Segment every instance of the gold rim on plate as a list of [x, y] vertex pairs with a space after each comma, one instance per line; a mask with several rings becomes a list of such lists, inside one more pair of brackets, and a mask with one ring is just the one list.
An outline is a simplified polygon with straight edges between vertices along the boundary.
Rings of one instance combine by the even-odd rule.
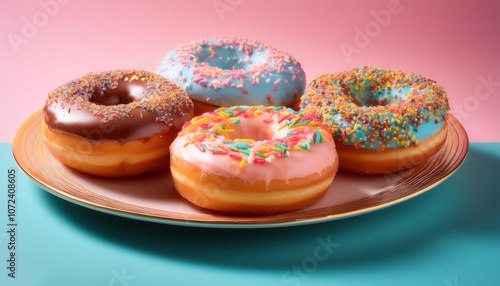
[[261, 216], [236, 216], [224, 214], [195, 207], [178, 195], [173, 186], [169, 170], [133, 178], [115, 179], [95, 177], [81, 173], [64, 166], [53, 157], [44, 145], [41, 130], [43, 115], [41, 110], [34, 114], [20, 127], [13, 141], [13, 152], [16, 162], [29, 178], [50, 193], [76, 204], [107, 213], [142, 220], [177, 225], [206, 227], [251, 228], [278, 227], [308, 224], [344, 218], [381, 209], [412, 198], [438, 185], [452, 175], [464, 161], [468, 151], [468, 140], [466, 132], [457, 119], [450, 115], [447, 139], [443, 147], [439, 152], [416, 167], [390, 174], [377, 176], [367, 176], [339, 171], [330, 189], [325, 197], [315, 204], [302, 210], [281, 214]]

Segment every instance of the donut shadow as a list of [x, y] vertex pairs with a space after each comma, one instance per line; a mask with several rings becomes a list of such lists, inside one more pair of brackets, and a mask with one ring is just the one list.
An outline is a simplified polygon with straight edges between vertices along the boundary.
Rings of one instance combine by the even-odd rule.
[[307, 258], [314, 257], [317, 246], [325, 247], [325, 242], [335, 246], [327, 259], [320, 262], [321, 266], [316, 271], [340, 272], [347, 269], [362, 269], [377, 264], [404, 259], [410, 259], [441, 239], [451, 236], [455, 233], [464, 231], [479, 232], [483, 235], [498, 235], [498, 231], [492, 226], [500, 214], [497, 203], [500, 199], [500, 192], [491, 188], [500, 165], [500, 159], [482, 151], [479, 145], [473, 145], [470, 150], [467, 160], [451, 178], [432, 190], [403, 203], [368, 214], [330, 222], [292, 227], [264, 229], [217, 229], [175, 226], [139, 221], [106, 214], [81, 207], [57, 198], [45, 192], [38, 192], [48, 211], [57, 212], [59, 217], [82, 230], [95, 236], [126, 248], [138, 250], [153, 256], [231, 268], [245, 268], [280, 271], [277, 276], [290, 269], [294, 265], [301, 265]]
[[[62, 168], [65, 168], [64, 172], [69, 173], [80, 181], [90, 181], [95, 185], [103, 189], [105, 189], [115, 193], [118, 192], [122, 195], [129, 197], [157, 199], [164, 197], [165, 199], [169, 199], [169, 197], [176, 197], [177, 192], [164, 191], [171, 189], [173, 184], [171, 175], [169, 169], [167, 168], [153, 172], [133, 177], [119, 177], [115, 178], [109, 177], [100, 177], [84, 173], [61, 165]], [[117, 183], [122, 186], [128, 186], [121, 188], [116, 188]], [[157, 194], [161, 191], [161, 195]]]

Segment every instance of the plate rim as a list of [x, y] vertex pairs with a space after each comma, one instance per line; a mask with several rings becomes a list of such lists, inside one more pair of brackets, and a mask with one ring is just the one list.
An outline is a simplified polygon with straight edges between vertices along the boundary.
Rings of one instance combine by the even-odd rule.
[[453, 115], [449, 114], [450, 120], [457, 127], [462, 130], [463, 138], [461, 138], [465, 143], [465, 153], [456, 167], [440, 179], [432, 184], [412, 193], [397, 199], [374, 206], [362, 208], [352, 211], [335, 214], [325, 215], [319, 217], [298, 219], [280, 222], [246, 222], [210, 221], [185, 219], [181, 218], [172, 218], [155, 215], [150, 215], [119, 209], [81, 198], [68, 193], [61, 189], [49, 185], [41, 181], [35, 176], [24, 166], [20, 163], [17, 155], [20, 151], [17, 144], [20, 140], [24, 131], [28, 125], [32, 124], [34, 120], [41, 116], [43, 109], [40, 109], [25, 120], [16, 133], [13, 141], [12, 150], [14, 159], [21, 170], [35, 183], [44, 190], [53, 195], [66, 201], [94, 210], [113, 215], [144, 221], [181, 226], [212, 228], [273, 228], [306, 225], [342, 219], [365, 214], [392, 206], [408, 200], [426, 192], [440, 184], [453, 175], [462, 165], [468, 155], [469, 147], [469, 138], [463, 126]]

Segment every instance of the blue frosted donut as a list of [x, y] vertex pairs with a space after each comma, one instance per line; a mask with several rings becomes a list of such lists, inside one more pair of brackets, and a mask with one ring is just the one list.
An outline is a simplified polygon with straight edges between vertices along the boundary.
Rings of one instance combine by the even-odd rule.
[[359, 173], [378, 174], [395, 171], [411, 167], [423, 161], [438, 151], [446, 140], [449, 105], [446, 93], [441, 85], [435, 81], [424, 76], [393, 70], [389, 70], [373, 67], [364, 67], [320, 76], [310, 82], [302, 98], [301, 113], [318, 117], [329, 129], [337, 143], [337, 151], [339, 155], [341, 168]]
[[305, 88], [305, 75], [300, 64], [291, 56], [283, 51], [256, 41], [233, 37], [218, 37], [210, 39], [201, 39], [185, 45], [181, 45], [173, 52], [168, 52], [159, 65], [156, 72], [180, 85], [195, 102], [207, 103], [214, 106], [257, 105], [269, 106], [274, 105], [290, 106], [298, 101]]

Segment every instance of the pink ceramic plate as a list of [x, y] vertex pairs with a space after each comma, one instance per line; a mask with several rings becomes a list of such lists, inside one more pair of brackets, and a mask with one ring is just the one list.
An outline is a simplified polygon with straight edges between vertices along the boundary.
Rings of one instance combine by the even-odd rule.
[[212, 227], [251, 228], [286, 226], [328, 221], [365, 213], [383, 208], [411, 198], [424, 192], [444, 181], [458, 168], [465, 158], [468, 150], [468, 140], [466, 132], [458, 121], [451, 115], [447, 141], [441, 151], [417, 167], [388, 175], [366, 176], [339, 171], [329, 191], [319, 202], [302, 210], [275, 215], [259, 216], [234, 216], [198, 208], [182, 198], [174, 188], [169, 170], [152, 174], [131, 178], [119, 179], [100, 178], [84, 174], [64, 166], [50, 154], [43, 143], [41, 130], [42, 112], [40, 111], [29, 118], [18, 131], [13, 143], [13, 154], [21, 169], [35, 182], [49, 192], [69, 201], [95, 210], [136, 219], [178, 225]]

